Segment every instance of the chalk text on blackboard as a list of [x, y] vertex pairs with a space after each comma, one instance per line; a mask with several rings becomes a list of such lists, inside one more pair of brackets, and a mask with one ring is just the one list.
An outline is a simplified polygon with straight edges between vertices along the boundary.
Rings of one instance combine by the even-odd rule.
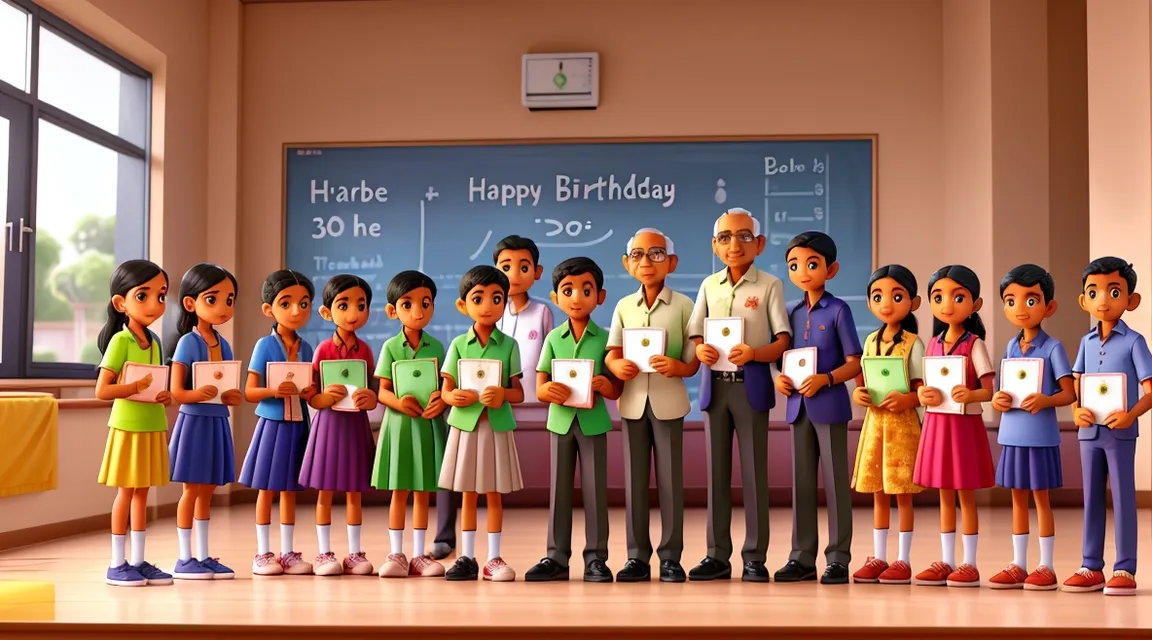
[[541, 185], [487, 183], [486, 179], [482, 178], [477, 182], [475, 178], [469, 177], [469, 202], [480, 201], [499, 201], [502, 207], [514, 201], [517, 206], [521, 206], [525, 201], [531, 199], [531, 206], [538, 206], [542, 189]]
[[329, 181], [325, 179], [320, 184], [315, 180], [311, 180], [310, 198], [312, 204], [329, 202], [330, 196], [337, 203], [355, 202], [364, 203], [385, 203], [388, 199], [388, 191], [386, 187], [380, 186], [369, 186], [365, 180], [361, 180], [359, 185], [348, 186], [344, 185], [330, 185]]
[[663, 201], [662, 207], [669, 207], [675, 202], [675, 183], [661, 184], [646, 176], [638, 182], [634, 172], [626, 182], [618, 182], [615, 174], [610, 174], [606, 180], [602, 175], [594, 182], [583, 182], [579, 179], [560, 174], [556, 175], [556, 197], [558, 203], [570, 200], [650, 200]]
[[314, 259], [317, 271], [322, 272], [329, 272], [338, 271], [340, 272], [379, 269], [384, 268], [384, 262], [381, 254], [377, 254], [366, 258], [349, 257], [344, 259], [336, 260], [331, 259], [326, 256], [314, 256]]
[[779, 159], [773, 156], [764, 157], [765, 167], [765, 175], [769, 176], [781, 174], [796, 173], [803, 173], [810, 170], [813, 173], [820, 174], [825, 171], [825, 162], [818, 158], [813, 158], [811, 165], [791, 157], [784, 160]]
[[[346, 227], [343, 217], [334, 215], [327, 218], [315, 217], [312, 220], [317, 229], [310, 235], [314, 239], [321, 239], [327, 237], [339, 237], [344, 234]], [[361, 222], [359, 214], [353, 214], [352, 223], [353, 237], [382, 237], [381, 224]]]

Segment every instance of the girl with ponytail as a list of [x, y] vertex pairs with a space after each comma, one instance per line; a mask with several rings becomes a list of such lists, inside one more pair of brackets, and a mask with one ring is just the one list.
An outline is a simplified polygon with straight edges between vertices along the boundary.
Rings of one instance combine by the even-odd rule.
[[[150, 375], [136, 382], [119, 383], [125, 363], [162, 365], [162, 350], [158, 337], [147, 328], [164, 315], [168, 286], [168, 276], [158, 265], [146, 260], [131, 260], [117, 267], [110, 280], [110, 299], [107, 320], [98, 337], [97, 344], [102, 354], [95, 394], [99, 399], [113, 401], [108, 424], [109, 434], [97, 482], [118, 489], [111, 517], [112, 555], [105, 583], [116, 586], [172, 585], [172, 577], [144, 560], [148, 488], [169, 484], [169, 463], [166, 442], [167, 418], [164, 406], [173, 401], [170, 392], [161, 391], [153, 403], [128, 399], [149, 387], [152, 381]], [[131, 557], [126, 559], [126, 540], [131, 523]]]
[[[934, 319], [934, 334], [927, 348], [927, 356], [961, 356], [965, 357], [966, 383], [949, 390], [922, 386], [917, 390], [920, 403], [929, 409], [925, 417], [913, 478], [915, 484], [940, 490], [942, 559], [916, 576], [917, 584], [935, 586], [978, 587], [981, 579], [975, 563], [979, 526], [974, 491], [991, 487], [995, 481], [993, 462], [982, 416], [982, 403], [992, 400], [995, 373], [984, 341], [985, 331], [977, 312], [982, 308], [979, 279], [972, 270], [962, 265], [951, 265], [937, 270], [928, 281], [929, 300]], [[963, 532], [963, 563], [957, 567], [955, 557], [956, 501], [959, 496]], [[937, 413], [930, 409], [943, 403], [943, 393], [963, 406], [963, 415]]]
[[[902, 265], [886, 265], [873, 273], [866, 288], [869, 310], [883, 323], [864, 342], [864, 357], [902, 357], [910, 388], [907, 393], [891, 392], [875, 406], [861, 376], [853, 393], [854, 403], [867, 408], [861, 434], [851, 484], [857, 492], [873, 494], [874, 500], [874, 552], [854, 575], [854, 581], [862, 583], [910, 584], [912, 575], [909, 559], [914, 521], [912, 498], [923, 489], [913, 482], [912, 473], [917, 454], [921, 428], [916, 390], [922, 385], [925, 348], [917, 333], [918, 325], [914, 313], [920, 306], [916, 280], [912, 272]], [[886, 555], [893, 494], [899, 507], [899, 557], [889, 566]]]

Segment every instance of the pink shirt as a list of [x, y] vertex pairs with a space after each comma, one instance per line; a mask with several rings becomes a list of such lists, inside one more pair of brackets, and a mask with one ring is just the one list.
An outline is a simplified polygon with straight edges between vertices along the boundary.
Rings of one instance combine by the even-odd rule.
[[517, 314], [510, 300], [507, 305], [503, 316], [497, 324], [499, 330], [515, 339], [519, 347], [522, 369], [525, 373], [520, 380], [525, 396], [525, 402], [538, 402], [536, 391], [536, 371], [543, 346], [548, 333], [554, 328], [551, 309], [547, 303], [530, 297], [528, 304]]

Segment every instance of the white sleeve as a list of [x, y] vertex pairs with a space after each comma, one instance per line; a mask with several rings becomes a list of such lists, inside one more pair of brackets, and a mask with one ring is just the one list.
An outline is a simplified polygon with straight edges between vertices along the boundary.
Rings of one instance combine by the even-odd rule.
[[981, 378], [987, 375], [995, 372], [985, 343], [982, 339], [976, 339], [972, 347], [971, 356], [972, 362], [978, 378]]
[[916, 380], [924, 381], [924, 375], [923, 360], [926, 354], [925, 346], [918, 336], [912, 345], [908, 359], [908, 373], [909, 383]]

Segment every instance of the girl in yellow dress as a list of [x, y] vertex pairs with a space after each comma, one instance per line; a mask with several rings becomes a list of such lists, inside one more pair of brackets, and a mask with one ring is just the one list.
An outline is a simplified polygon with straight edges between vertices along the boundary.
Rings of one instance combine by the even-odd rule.
[[[854, 467], [852, 486], [857, 492], [874, 494], [874, 553], [854, 575], [854, 582], [894, 584], [910, 584], [912, 575], [909, 558], [914, 520], [912, 502], [913, 495], [923, 490], [912, 481], [921, 428], [916, 389], [923, 381], [922, 363], [926, 348], [917, 335], [918, 327], [914, 312], [920, 305], [916, 279], [910, 270], [900, 265], [887, 265], [871, 274], [867, 287], [869, 310], [883, 323], [880, 329], [868, 336], [864, 345], [864, 357], [888, 356], [903, 357], [910, 387], [908, 393], [892, 392], [875, 407], [861, 377], [853, 394], [854, 403], [867, 408]], [[886, 554], [892, 495], [896, 496], [899, 512], [899, 555], [897, 561], [889, 565]]]

